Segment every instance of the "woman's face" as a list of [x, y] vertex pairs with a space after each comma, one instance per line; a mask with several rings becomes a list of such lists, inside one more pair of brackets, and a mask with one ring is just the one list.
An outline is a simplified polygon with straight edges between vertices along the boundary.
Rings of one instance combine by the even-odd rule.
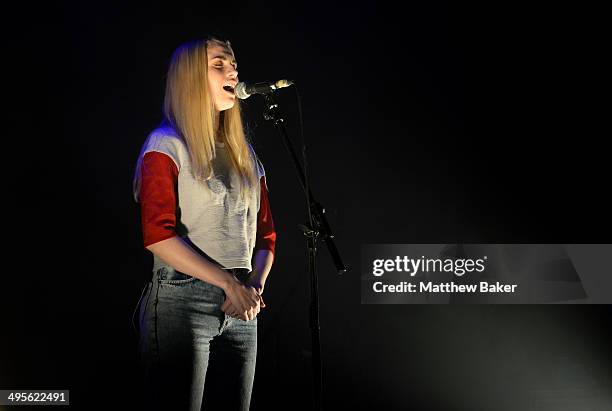
[[232, 108], [235, 102], [236, 97], [234, 93], [238, 78], [237, 64], [231, 49], [218, 43], [208, 43], [207, 49], [208, 63], [208, 85], [217, 111], [223, 111]]

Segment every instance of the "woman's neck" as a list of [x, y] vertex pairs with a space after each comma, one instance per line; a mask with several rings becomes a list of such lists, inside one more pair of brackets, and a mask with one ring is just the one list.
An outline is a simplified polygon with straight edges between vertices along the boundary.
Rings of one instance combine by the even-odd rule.
[[216, 111], [215, 110], [214, 128], [215, 136], [215, 140], [218, 142], [222, 143], [223, 142], [222, 131], [223, 133], [222, 128], [220, 122], [220, 112]]

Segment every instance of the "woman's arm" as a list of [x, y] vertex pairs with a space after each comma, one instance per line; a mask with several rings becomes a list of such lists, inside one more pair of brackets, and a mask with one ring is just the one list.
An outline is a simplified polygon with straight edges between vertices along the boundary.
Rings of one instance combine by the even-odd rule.
[[256, 250], [253, 259], [253, 271], [249, 274], [248, 284], [253, 286], [261, 295], [264, 289], [266, 280], [273, 264], [274, 258], [272, 251], [266, 249]]
[[224, 291], [229, 287], [232, 282], [238, 281], [235, 276], [230, 273], [219, 268], [200, 255], [179, 236], [175, 236], [150, 245], [145, 247], [169, 265], [178, 271], [199, 279], [223, 289]]
[[[274, 256], [276, 239], [276, 235], [267, 193], [264, 177], [262, 177], [260, 181], [261, 196], [260, 197], [260, 207], [258, 214], [256, 241], [252, 262], [253, 269], [249, 276], [246, 284], [256, 290], [259, 295], [261, 308], [265, 307], [266, 305], [261, 296], [264, 290], [266, 281], [274, 261]], [[230, 300], [226, 300], [220, 308], [229, 315], [235, 316], [237, 311]]]
[[253, 270], [250, 275], [249, 280], [249, 284], [254, 286], [261, 294], [263, 291], [267, 277], [271, 269], [274, 259], [276, 239], [276, 233], [272, 216], [265, 176], [260, 177], [260, 206], [257, 218], [257, 228], [255, 249], [252, 261]]

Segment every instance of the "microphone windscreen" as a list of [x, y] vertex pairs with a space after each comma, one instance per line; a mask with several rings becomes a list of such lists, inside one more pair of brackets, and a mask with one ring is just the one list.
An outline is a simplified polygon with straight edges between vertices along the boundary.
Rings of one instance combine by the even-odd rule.
[[238, 98], [243, 100], [249, 98], [250, 96], [251, 95], [246, 92], [246, 83], [242, 82], [240, 82], [236, 85], [235, 90], [235, 94]]

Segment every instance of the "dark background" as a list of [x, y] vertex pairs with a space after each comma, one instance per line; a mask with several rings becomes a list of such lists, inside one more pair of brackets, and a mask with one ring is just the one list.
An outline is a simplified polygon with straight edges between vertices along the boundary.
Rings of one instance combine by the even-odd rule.
[[[107, 408], [113, 404], [137, 405], [136, 340], [130, 317], [150, 273], [151, 255], [143, 248], [138, 208], [131, 198], [131, 180], [138, 152], [148, 133], [160, 122], [166, 66], [173, 50], [182, 42], [215, 33], [232, 41], [242, 80], [252, 82], [289, 78], [295, 80], [301, 94], [313, 192], [324, 205], [349, 272], [338, 277], [324, 246], [318, 254], [325, 408], [448, 410], [603, 409], [612, 405], [612, 365], [609, 305], [459, 306], [360, 305], [360, 246], [365, 243], [610, 243], [609, 153], [604, 147], [609, 134], [600, 100], [604, 84], [597, 80], [603, 55], [598, 40], [602, 30], [598, 10], [561, 9], [558, 4], [460, 5], [452, 2], [300, 3], [195, 2], [190, 5], [87, 2], [5, 12], [5, 103], [5, 176], [10, 192], [6, 195], [4, 279], [0, 287], [0, 389], [69, 389], [73, 409]], [[308, 314], [309, 288], [304, 240], [296, 226], [306, 218], [303, 197], [278, 134], [261, 116], [262, 102], [256, 95], [243, 104], [254, 145], [265, 166], [278, 236], [277, 259], [266, 288], [266, 308], [259, 316], [259, 352], [252, 409], [308, 409], [311, 384]], [[298, 136], [295, 94], [289, 88], [278, 94], [292, 137]]]

